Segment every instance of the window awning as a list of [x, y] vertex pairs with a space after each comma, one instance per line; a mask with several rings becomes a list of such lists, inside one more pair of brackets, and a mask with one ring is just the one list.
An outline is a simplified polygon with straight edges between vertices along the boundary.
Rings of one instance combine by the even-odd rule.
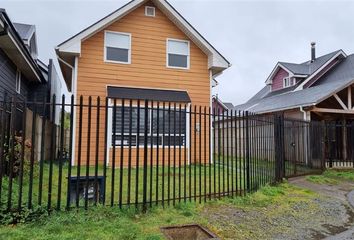
[[169, 90], [153, 89], [135, 88], [121, 87], [117, 87], [107, 86], [107, 92], [108, 98], [122, 99], [143, 100], [150, 100], [164, 102], [182, 102], [187, 103], [191, 102], [191, 100], [187, 92], [188, 91]]

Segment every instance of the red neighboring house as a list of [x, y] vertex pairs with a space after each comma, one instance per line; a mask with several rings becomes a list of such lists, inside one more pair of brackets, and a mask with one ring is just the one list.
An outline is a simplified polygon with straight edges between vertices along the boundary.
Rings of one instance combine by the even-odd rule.
[[218, 99], [218, 96], [213, 96], [212, 99], [212, 106], [213, 112], [214, 112], [219, 115], [227, 111], [228, 110], [232, 110], [234, 107], [232, 103], [226, 102], [221, 101], [219, 97]]
[[354, 84], [354, 55], [347, 55], [342, 49], [316, 58], [315, 43], [311, 43], [311, 57], [308, 61], [301, 63], [278, 62], [265, 82], [265, 87], [245, 103], [234, 107], [237, 110], [243, 110], [261, 114], [278, 112], [283, 113], [285, 117], [299, 119], [308, 121], [315, 120], [322, 120], [351, 122], [354, 118], [354, 110], [352, 88]]

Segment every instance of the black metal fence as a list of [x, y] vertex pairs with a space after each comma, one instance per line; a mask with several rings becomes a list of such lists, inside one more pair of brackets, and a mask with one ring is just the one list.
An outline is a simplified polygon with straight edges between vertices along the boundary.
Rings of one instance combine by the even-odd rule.
[[[281, 115], [259, 115], [238, 111], [227, 111], [223, 113], [205, 106], [194, 106], [184, 103], [159, 102], [147, 100], [95, 98], [85, 97], [67, 99], [63, 96], [59, 100], [54, 96], [51, 104], [45, 101], [27, 102], [14, 97], [8, 102], [1, 102], [0, 115], [0, 206], [10, 211], [17, 211], [25, 207], [46, 206], [48, 210], [55, 209], [86, 208], [99, 204], [113, 206], [134, 206], [145, 210], [152, 205], [173, 205], [180, 202], [195, 201], [201, 202], [216, 198], [238, 196], [255, 191], [264, 185], [280, 181], [285, 177], [309, 173], [324, 168], [323, 143], [316, 140], [324, 138], [323, 124], [284, 119]], [[21, 116], [13, 114], [20, 105], [23, 109]], [[22, 128], [16, 128], [15, 123], [21, 117]]]

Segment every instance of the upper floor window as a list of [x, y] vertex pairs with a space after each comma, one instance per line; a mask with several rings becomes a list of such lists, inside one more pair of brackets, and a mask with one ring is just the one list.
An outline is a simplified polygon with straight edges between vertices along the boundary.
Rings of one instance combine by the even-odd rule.
[[168, 39], [167, 42], [167, 66], [173, 68], [189, 69], [190, 61], [190, 46], [189, 41], [183, 40]]
[[289, 87], [295, 85], [295, 79], [293, 78], [287, 77], [283, 79], [283, 85], [284, 89], [285, 87]]
[[145, 8], [145, 15], [151, 17], [155, 17], [155, 7], [147, 6]]
[[105, 34], [105, 42], [104, 57], [105, 61], [110, 62], [129, 64], [131, 63], [131, 34], [126, 33], [114, 32], [106, 31]]
[[15, 89], [18, 94], [20, 94], [21, 90], [21, 72], [18, 70], [17, 69], [16, 76], [16, 80]]

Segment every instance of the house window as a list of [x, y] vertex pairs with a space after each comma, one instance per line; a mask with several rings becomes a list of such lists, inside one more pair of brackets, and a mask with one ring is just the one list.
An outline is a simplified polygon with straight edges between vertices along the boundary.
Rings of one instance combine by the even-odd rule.
[[173, 68], [189, 69], [190, 55], [190, 50], [189, 41], [181, 40], [168, 39], [167, 42], [167, 66]]
[[289, 87], [295, 85], [295, 79], [293, 78], [287, 77], [283, 79], [283, 85], [284, 89], [285, 87]]
[[145, 8], [145, 15], [151, 17], [155, 17], [155, 7], [147, 6]]
[[[149, 109], [148, 116], [148, 136], [147, 140], [148, 146], [151, 146], [151, 139], [154, 146], [184, 146], [186, 139], [186, 112], [182, 109], [171, 110], [165, 109], [165, 111], [159, 108], [159, 115], [157, 109]], [[130, 107], [124, 107], [124, 113], [121, 106], [116, 107], [115, 118], [113, 109], [113, 115], [112, 123], [116, 122], [115, 126], [117, 131], [112, 130], [112, 145], [121, 146], [123, 139], [123, 146], [144, 146], [144, 139], [145, 109], [133, 107], [130, 112]], [[123, 120], [124, 115], [124, 126], [122, 126]], [[131, 136], [129, 133], [131, 127]], [[137, 133], [139, 128], [139, 134]]]
[[131, 34], [126, 33], [112, 32], [106, 31], [105, 34], [105, 61], [110, 62], [129, 64], [130, 64], [131, 60]]
[[18, 94], [22, 93], [21, 92], [21, 73], [18, 69], [16, 73], [16, 78], [15, 89]]

